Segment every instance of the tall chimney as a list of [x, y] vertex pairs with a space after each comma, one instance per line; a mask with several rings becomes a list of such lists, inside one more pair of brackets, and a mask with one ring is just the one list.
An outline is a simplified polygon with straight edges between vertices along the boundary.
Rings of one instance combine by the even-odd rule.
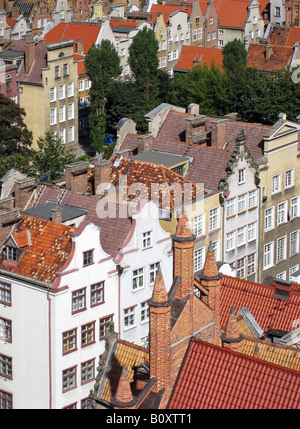
[[65, 172], [66, 188], [74, 192], [83, 194], [87, 192], [87, 180], [88, 182], [87, 174], [89, 163], [83, 161], [79, 161], [65, 166]]
[[33, 64], [35, 60], [35, 43], [33, 40], [29, 40], [25, 42], [25, 74], [28, 75], [29, 75]]
[[31, 194], [35, 187], [36, 183], [36, 179], [34, 178], [23, 178], [25, 179], [16, 180], [14, 185], [15, 207], [19, 207], [23, 211], [25, 207], [29, 200], [31, 196]]
[[153, 138], [151, 134], [144, 134], [146, 135], [142, 135], [138, 136], [138, 153], [140, 153], [147, 150], [151, 150], [152, 148], [152, 143], [153, 145], [152, 138]]
[[267, 45], [266, 47], [265, 56], [267, 61], [269, 60], [272, 54], [272, 47], [271, 45]]
[[62, 222], [62, 207], [58, 206], [57, 206], [51, 210], [52, 220], [53, 223], [56, 224], [61, 224]]
[[15, 223], [17, 223], [20, 218], [21, 218], [20, 213], [20, 209], [18, 208], [12, 208], [14, 209], [9, 209], [1, 211], [0, 212], [0, 250], [8, 237]]
[[77, 39], [77, 54], [81, 55], [82, 54], [84, 53], [83, 46], [83, 38], [79, 37]]
[[106, 160], [101, 160], [99, 164], [95, 164], [94, 169], [94, 191], [96, 195], [99, 195], [109, 186], [104, 184], [110, 184], [111, 172], [111, 162]]
[[218, 119], [216, 120], [212, 120], [211, 123], [211, 146], [217, 148], [223, 148], [224, 145], [226, 141], [226, 119]]

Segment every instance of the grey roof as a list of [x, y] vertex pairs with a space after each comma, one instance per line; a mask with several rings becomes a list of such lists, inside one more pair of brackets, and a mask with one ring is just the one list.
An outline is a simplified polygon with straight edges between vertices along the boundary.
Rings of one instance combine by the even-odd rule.
[[238, 313], [237, 316], [242, 316], [244, 321], [251, 332], [254, 336], [256, 338], [262, 338], [262, 337], [264, 333], [263, 331], [254, 318], [247, 307], [243, 307]]
[[0, 58], [18, 58], [16, 57], [24, 56], [24, 51], [18, 50], [10, 50], [8, 49], [1, 52], [0, 53]]
[[113, 32], [124, 33], [130, 33], [132, 31], [136, 30], [136, 27], [132, 26], [133, 27], [129, 26], [124, 26], [120, 25], [120, 26], [115, 27], [111, 30], [113, 30]]
[[185, 156], [172, 154], [169, 153], [150, 150], [146, 150], [137, 155], [133, 156], [132, 155], [132, 159], [137, 159], [137, 160], [149, 162], [163, 165], [169, 168], [177, 164], [182, 163], [191, 159]]
[[168, 106], [168, 103], [161, 103], [161, 104], [143, 116], [146, 118], [149, 118], [154, 115], [167, 106]]
[[[24, 211], [24, 214], [39, 218], [41, 219], [50, 220], [52, 219], [52, 211], [57, 205], [57, 203], [48, 201], [47, 203], [40, 206], [34, 207]], [[59, 207], [62, 208], [62, 222], [68, 221], [79, 217], [85, 215], [88, 211], [81, 208], [68, 205], [60, 204]]]

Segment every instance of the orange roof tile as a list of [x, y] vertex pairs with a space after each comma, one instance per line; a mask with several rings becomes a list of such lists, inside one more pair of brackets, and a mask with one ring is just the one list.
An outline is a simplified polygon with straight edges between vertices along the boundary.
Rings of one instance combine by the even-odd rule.
[[[76, 42], [78, 37], [83, 39], [83, 48], [85, 55], [88, 51], [94, 42], [95, 44], [101, 28], [101, 25], [92, 25], [81, 23], [60, 23], [57, 25], [45, 35], [45, 39], [47, 43], [52, 43], [61, 41], [66, 40], [72, 40]], [[74, 52], [76, 52], [76, 45], [74, 45]]]
[[300, 27], [292, 27], [289, 29], [289, 33], [286, 41], [285, 46], [295, 46], [293, 45], [297, 42], [300, 42]]
[[[289, 66], [293, 57], [293, 48], [288, 46], [275, 46], [260, 44], [250, 44], [248, 50], [247, 63], [247, 67], [253, 67], [259, 70], [272, 72], [278, 70], [282, 70]], [[269, 59], [266, 58], [267, 49], [271, 49], [271, 54]]]
[[249, 0], [220, 0], [216, 5], [216, 10], [220, 20], [220, 26], [238, 28], [242, 28], [247, 18], [248, 10]]
[[213, 62], [217, 67], [223, 68], [223, 57], [222, 50], [217, 48], [197, 47], [195, 46], [183, 45], [178, 61], [174, 67], [174, 70], [191, 70], [195, 66], [199, 64], [202, 66], [206, 64], [209, 68]]
[[6, 19], [7, 24], [12, 28], [10, 29], [14, 29], [15, 23], [16, 20], [13, 18], [6, 18]]
[[19, 249], [24, 247], [28, 245], [29, 242], [28, 237], [29, 239], [28, 235], [30, 234], [29, 230], [23, 230], [25, 231], [18, 232], [13, 234], [12, 237]]
[[182, 5], [169, 5], [153, 4], [150, 12], [153, 14], [153, 21], [156, 22], [159, 14], [163, 14], [164, 16], [164, 22], [167, 23], [171, 14], [179, 10], [183, 12], [186, 12], [188, 17], [191, 15], [192, 9], [192, 4]]
[[69, 256], [71, 249], [71, 237], [76, 228], [59, 224], [25, 215], [22, 215], [22, 219], [17, 225], [16, 230], [13, 237], [17, 237], [17, 240], [24, 238], [24, 232], [30, 231], [30, 235], [31, 245], [29, 242], [25, 251], [18, 262], [12, 266], [8, 265], [5, 260], [1, 262], [0, 267], [5, 270], [27, 277], [50, 283], [54, 280], [58, 272], [66, 261]]

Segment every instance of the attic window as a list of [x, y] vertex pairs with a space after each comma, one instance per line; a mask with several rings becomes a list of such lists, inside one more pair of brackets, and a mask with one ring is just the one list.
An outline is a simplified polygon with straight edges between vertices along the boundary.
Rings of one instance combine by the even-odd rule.
[[16, 248], [12, 247], [6, 246], [6, 259], [10, 260], [17, 261], [18, 252]]

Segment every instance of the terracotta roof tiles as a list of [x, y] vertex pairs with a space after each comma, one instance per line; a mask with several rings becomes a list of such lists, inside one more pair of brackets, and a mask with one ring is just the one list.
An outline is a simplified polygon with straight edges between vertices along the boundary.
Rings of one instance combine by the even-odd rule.
[[248, 14], [248, 10], [249, 0], [219, 0], [216, 4], [216, 10], [219, 17], [221, 27], [227, 27], [242, 28], [247, 18]]
[[[274, 45], [274, 46], [262, 44], [250, 44], [248, 50], [247, 63], [247, 67], [257, 68], [258, 70], [272, 72], [284, 69], [290, 65], [293, 57], [293, 47], [287, 46]], [[270, 56], [267, 60], [267, 51], [270, 50]]]
[[179, 58], [175, 66], [174, 65], [174, 70], [192, 70], [193, 67], [199, 64], [202, 66], [207, 65], [209, 68], [213, 63], [218, 67], [223, 68], [223, 57], [222, 50], [217, 48], [198, 47], [196, 46], [183, 45], [181, 51]]
[[[169, 406], [170, 409], [263, 409], [280, 409], [289, 408], [298, 409], [300, 405], [300, 397], [299, 388], [300, 376], [299, 372], [288, 370], [276, 365], [207, 343], [193, 339], [189, 348]], [[192, 374], [197, 374], [197, 377], [192, 379]]]

